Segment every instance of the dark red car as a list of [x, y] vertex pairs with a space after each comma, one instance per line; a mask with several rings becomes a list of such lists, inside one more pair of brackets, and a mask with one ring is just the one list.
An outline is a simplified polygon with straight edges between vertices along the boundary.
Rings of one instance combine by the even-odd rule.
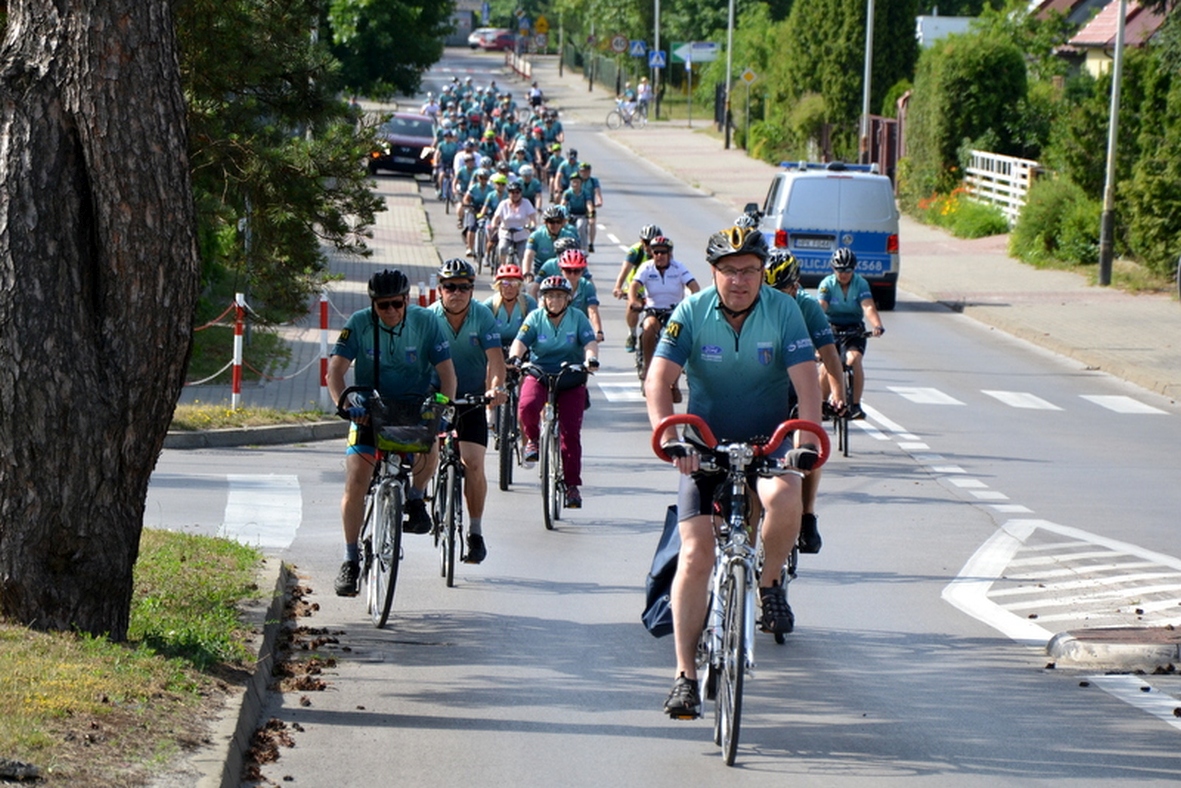
[[505, 29], [491, 29], [483, 32], [475, 45], [486, 51], [499, 51], [514, 50], [516, 42], [516, 36], [511, 30]]
[[431, 173], [435, 141], [433, 121], [430, 117], [414, 113], [397, 112], [379, 128], [378, 136], [381, 141], [379, 148], [371, 152], [367, 165], [370, 174], [375, 174], [380, 170], [415, 173]]

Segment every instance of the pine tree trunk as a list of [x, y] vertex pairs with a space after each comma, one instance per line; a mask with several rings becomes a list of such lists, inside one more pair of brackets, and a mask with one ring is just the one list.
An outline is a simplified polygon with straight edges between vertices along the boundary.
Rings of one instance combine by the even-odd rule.
[[147, 487], [181, 387], [188, 358], [198, 273], [183, 101], [170, 3], [148, 0], [9, 0], [6, 36], [0, 52], [0, 615], [38, 629], [72, 629], [124, 639], [127, 631], [132, 584]]

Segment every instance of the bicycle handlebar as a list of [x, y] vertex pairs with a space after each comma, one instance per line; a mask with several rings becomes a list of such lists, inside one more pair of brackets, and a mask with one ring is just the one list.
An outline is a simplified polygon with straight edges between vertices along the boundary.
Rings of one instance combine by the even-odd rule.
[[[791, 419], [780, 424], [766, 443], [751, 446], [756, 457], [766, 457], [778, 449], [789, 433], [799, 430], [808, 432], [817, 437], [820, 447], [817, 462], [813, 465], [812, 470], [821, 468], [828, 459], [830, 451], [830, 443], [826, 432], [821, 426], [811, 421], [800, 419]], [[707, 424], [696, 414], [671, 414], [662, 420], [652, 432], [652, 447], [655, 454], [661, 459], [667, 462], [673, 462], [661, 442], [661, 437], [668, 428], [680, 425], [690, 426], [698, 431], [706, 445], [712, 450], [716, 450], [719, 443]]]

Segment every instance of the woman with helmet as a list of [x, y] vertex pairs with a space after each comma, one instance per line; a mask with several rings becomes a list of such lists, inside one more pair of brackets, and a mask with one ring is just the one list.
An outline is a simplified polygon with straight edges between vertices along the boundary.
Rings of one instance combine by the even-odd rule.
[[578, 172], [582, 180], [582, 188], [588, 204], [591, 208], [590, 215], [592, 219], [588, 225], [587, 253], [594, 253], [595, 249], [594, 244], [597, 229], [596, 224], [593, 220], [594, 214], [604, 205], [601, 187], [599, 179], [591, 174], [591, 166], [588, 162], [584, 161], [578, 165]]
[[544, 189], [540, 180], [535, 177], [535, 168], [530, 164], [523, 164], [517, 172], [521, 180], [523, 197], [532, 203], [535, 209], [539, 212], [542, 210], [542, 197]]
[[[484, 395], [492, 398], [495, 405], [504, 402], [505, 367], [500, 335], [492, 311], [483, 304], [473, 301], [476, 271], [467, 260], [451, 259], [444, 262], [438, 273], [440, 298], [427, 309], [436, 316], [440, 329], [450, 346], [455, 370], [457, 396]], [[487, 445], [488, 423], [484, 406], [462, 405], [456, 407], [453, 426], [458, 436], [458, 447], [465, 470], [463, 487], [469, 522], [466, 550], [462, 560], [475, 565], [486, 557], [486, 546], [482, 534], [482, 519], [487, 491], [484, 464]], [[434, 473], [437, 457], [432, 455], [430, 470]]]
[[[507, 198], [508, 176], [500, 172], [496, 172], [489, 178], [492, 189], [487, 195], [478, 216], [486, 222], [490, 222], [491, 218], [502, 201]], [[486, 242], [481, 260], [493, 260], [493, 252], [498, 240], [493, 228], [488, 227]]]
[[558, 269], [571, 287], [571, 306], [588, 317], [595, 331], [596, 341], [601, 342], [604, 336], [599, 311], [599, 301], [595, 285], [587, 273], [587, 258], [585, 253], [576, 247], [562, 252], [558, 259]]
[[[865, 320], [870, 322], [873, 337], [879, 337], [885, 332], [868, 281], [854, 272], [858, 261], [852, 249], [842, 247], [833, 252], [831, 263], [834, 273], [823, 279], [818, 287], [818, 300], [830, 323], [840, 352], [853, 371], [853, 391], [848, 406], [850, 419], [865, 419], [865, 414], [860, 404], [865, 382], [862, 360], [866, 351]], [[825, 396], [830, 394], [831, 389], [827, 380], [822, 380]]]
[[528, 239], [536, 224], [537, 211], [531, 203], [523, 198], [523, 184], [518, 180], [513, 180], [507, 186], [508, 199], [500, 202], [492, 216], [490, 224], [490, 233], [499, 235], [498, 255], [500, 260], [509, 261], [511, 252], [513, 262], [520, 262], [523, 258]]
[[462, 198], [460, 206], [460, 220], [462, 224], [466, 246], [466, 256], [474, 258], [479, 224], [479, 215], [485, 201], [492, 191], [492, 187], [489, 182], [490, 171], [483, 167], [478, 167], [474, 172], [474, 176], [471, 183]]
[[[650, 364], [659, 335], [672, 311], [683, 298], [686, 290], [691, 294], [700, 291], [700, 286], [688, 268], [672, 258], [673, 242], [665, 236], [659, 235], [650, 240], [647, 246], [653, 258], [639, 267], [629, 287], [628, 301], [629, 311], [642, 315], [640, 346], [643, 362], [640, 368], [642, 382]], [[681, 402], [681, 390], [674, 384], [673, 403]]]
[[[766, 264], [765, 277], [767, 285], [795, 299], [807, 326], [814, 347], [822, 365], [820, 373], [823, 389], [826, 383], [836, 384], [828, 387], [835, 392], [840, 392], [843, 370], [830, 325], [820, 304], [799, 286], [800, 267], [798, 261], [786, 248], [770, 250]], [[800, 553], [819, 553], [821, 544], [815, 507], [821, 470], [817, 469], [806, 474], [802, 483], [802, 513], [798, 545]], [[839, 401], [822, 402], [822, 407], [831, 407], [839, 411], [844, 407], [843, 395]], [[791, 407], [796, 406], [794, 387], [791, 393]]]
[[[564, 252], [571, 250], [578, 250], [580, 247], [578, 238], [563, 236], [556, 240], [553, 245], [554, 256], [535, 268], [534, 274], [535, 280], [531, 287], [530, 292], [536, 297], [538, 293], [540, 282], [552, 275], [563, 275], [559, 263], [560, 259]], [[592, 278], [588, 268], [583, 275], [588, 279]]]
[[[564, 277], [553, 276], [541, 284], [541, 307], [528, 315], [510, 348], [510, 362], [518, 366], [527, 350], [531, 355], [532, 361], [548, 373], [557, 373], [564, 363], [575, 364], [584, 363], [589, 370], [598, 369], [597, 346], [594, 330], [586, 315], [570, 307], [572, 295], [570, 284]], [[581, 427], [588, 396], [585, 381], [559, 393], [557, 402], [562, 461], [565, 478], [567, 508], [580, 508], [582, 500], [579, 489], [581, 482]], [[524, 461], [528, 463], [537, 462], [541, 412], [548, 396], [543, 383], [530, 376], [522, 379], [518, 417], [526, 442]]]
[[[670, 389], [683, 369], [689, 387], [687, 411], [702, 418], [720, 440], [748, 441], [772, 434], [778, 425], [789, 418], [788, 390], [793, 385], [798, 393], [800, 417], [819, 424], [821, 416], [820, 392], [816, 377], [812, 344], [796, 301], [763, 285], [767, 245], [759, 230], [732, 226], [711, 235], [705, 252], [712, 271], [712, 285], [684, 299], [673, 312], [655, 352], [645, 388], [649, 418], [654, 429], [674, 411]], [[694, 718], [701, 710], [695, 651], [706, 613], [709, 577], [714, 564], [715, 539], [712, 514], [715, 489], [725, 481], [725, 474], [701, 473], [698, 456], [691, 453], [674, 459], [681, 474], [678, 501], [679, 530], [682, 544], [671, 596], [677, 668], [675, 681], [664, 711], [674, 718]], [[801, 485], [797, 475], [757, 478], [754, 488], [764, 509], [761, 530], [766, 569], [758, 579], [761, 604], [760, 628], [780, 636], [793, 630], [794, 618], [779, 578], [798, 536], [801, 513]], [[807, 445], [788, 451], [786, 445], [781, 450], [790, 464], [805, 471], [818, 459], [816, 449]], [[677, 438], [674, 427], [659, 437], [665, 443]]]
[[555, 244], [561, 237], [577, 239], [577, 232], [568, 226], [565, 209], [560, 204], [552, 204], [541, 213], [543, 225], [532, 233], [526, 243], [525, 253], [521, 263], [522, 269], [527, 277], [541, 281], [537, 271], [542, 264], [555, 257]]
[[[622, 264], [612, 293], [616, 299], [627, 298], [631, 282], [640, 265], [652, 258], [648, 245], [653, 238], [663, 235], [661, 228], [653, 223], [642, 226], [639, 235], [639, 242], [629, 248]], [[632, 353], [635, 348], [635, 336], [639, 313], [626, 309], [627, 338], [625, 342], [625, 350]]]
[[[351, 315], [333, 347], [327, 370], [327, 386], [334, 401], [338, 402], [346, 388], [346, 372], [354, 366], [355, 385], [376, 388], [385, 403], [398, 412], [418, 413], [432, 386], [432, 372], [437, 381], [438, 390], [448, 397], [455, 397], [457, 381], [450, 346], [432, 313], [409, 302], [409, 281], [401, 271], [388, 269], [373, 275], [367, 284], [371, 305]], [[358, 592], [359, 570], [358, 540], [364, 515], [364, 501], [375, 463], [376, 441], [361, 401], [338, 414], [351, 421], [345, 460], [346, 481], [341, 507], [346, 556], [334, 586], [338, 596], [355, 596]], [[427, 457], [417, 457], [406, 508], [408, 533], [426, 533], [431, 526], [423, 498], [431, 475]]]
[[500, 265], [495, 275], [493, 286], [494, 294], [483, 302], [492, 311], [503, 347], [506, 352], [519, 331], [526, 315], [538, 307], [534, 297], [522, 291], [524, 277], [521, 267], [515, 264], [508, 263]]

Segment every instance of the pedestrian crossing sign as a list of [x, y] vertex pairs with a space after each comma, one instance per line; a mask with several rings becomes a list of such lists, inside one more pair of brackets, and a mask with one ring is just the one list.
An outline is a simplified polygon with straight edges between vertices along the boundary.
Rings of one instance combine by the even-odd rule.
[[650, 68], [662, 68], [666, 67], [666, 63], [665, 52], [658, 50], [651, 50], [648, 54], [648, 64]]

